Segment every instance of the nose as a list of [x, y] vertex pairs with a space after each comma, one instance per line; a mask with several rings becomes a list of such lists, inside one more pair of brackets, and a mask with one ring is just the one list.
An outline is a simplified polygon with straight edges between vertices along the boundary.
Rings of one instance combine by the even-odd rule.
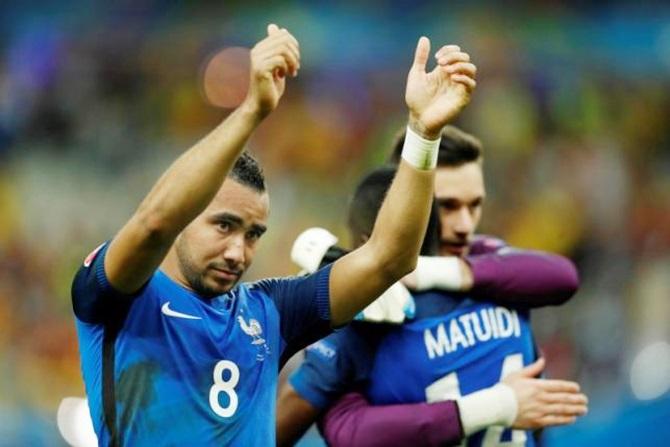
[[225, 248], [223, 253], [223, 257], [226, 262], [230, 265], [238, 266], [244, 264], [245, 258], [245, 245], [244, 234], [240, 234], [229, 237]]
[[454, 232], [461, 237], [470, 235], [474, 229], [474, 221], [469, 209], [464, 206], [459, 209], [455, 216], [454, 223]]

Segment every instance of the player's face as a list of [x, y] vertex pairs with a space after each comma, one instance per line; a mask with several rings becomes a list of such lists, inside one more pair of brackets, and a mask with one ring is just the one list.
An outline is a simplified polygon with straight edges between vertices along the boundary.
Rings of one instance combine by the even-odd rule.
[[437, 167], [435, 181], [435, 194], [439, 212], [441, 236], [440, 241], [440, 254], [444, 256], [448, 255], [465, 256], [469, 248], [469, 244], [481, 217], [481, 208], [485, 195], [485, 191], [481, 165], [475, 161], [456, 167]]
[[226, 292], [234, 286], [251, 263], [260, 237], [265, 232], [269, 206], [269, 199], [267, 193], [260, 193], [233, 180], [228, 177], [210, 204], [180, 235], [176, 242], [176, 251], [181, 273], [192, 289], [205, 296], [215, 296]]

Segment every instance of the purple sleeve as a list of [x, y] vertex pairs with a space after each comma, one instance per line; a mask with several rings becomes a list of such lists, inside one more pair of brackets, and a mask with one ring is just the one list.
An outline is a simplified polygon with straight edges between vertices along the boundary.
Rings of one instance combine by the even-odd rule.
[[458, 408], [456, 401], [378, 406], [371, 406], [361, 393], [350, 393], [345, 395], [322, 416], [319, 427], [328, 444], [333, 447], [355, 446], [366, 447], [397, 445], [411, 445], [434, 446], [457, 445], [463, 437]]
[[562, 256], [538, 251], [514, 249], [503, 245], [494, 251], [468, 256], [466, 260], [472, 269], [474, 284], [472, 290], [473, 298], [479, 297], [505, 305], [530, 308], [562, 304], [574, 295], [579, 285], [579, 277], [573, 262]]

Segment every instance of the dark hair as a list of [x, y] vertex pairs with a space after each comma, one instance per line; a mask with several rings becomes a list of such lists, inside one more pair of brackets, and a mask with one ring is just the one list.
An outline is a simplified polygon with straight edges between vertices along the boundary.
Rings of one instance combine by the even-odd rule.
[[265, 181], [262, 169], [256, 159], [251, 156], [248, 152], [244, 151], [239, 157], [235, 163], [229, 175], [233, 179], [239, 183], [261, 193], [265, 191]]
[[[448, 125], [444, 127], [438, 153], [438, 166], [444, 166], [457, 167], [470, 162], [479, 161], [483, 155], [483, 147], [481, 141], [475, 137], [461, 130], [454, 126]], [[390, 160], [393, 163], [398, 163], [400, 159], [405, 137], [405, 129], [403, 128], [398, 134], [395, 140], [394, 147]]]
[[[371, 234], [377, 216], [387, 192], [391, 185], [397, 169], [396, 165], [386, 165], [370, 171], [359, 183], [350, 202], [348, 213], [348, 226], [353, 237], [358, 240], [362, 236]], [[434, 255], [437, 251], [439, 240], [439, 223], [434, 203], [426, 233], [421, 251], [423, 255]]]

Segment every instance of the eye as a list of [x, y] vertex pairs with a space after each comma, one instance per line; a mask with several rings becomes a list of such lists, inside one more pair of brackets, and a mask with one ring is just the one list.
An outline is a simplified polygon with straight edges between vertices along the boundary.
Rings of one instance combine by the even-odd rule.
[[482, 200], [478, 199], [478, 200], [473, 201], [469, 206], [470, 211], [474, 211], [478, 209], [482, 206]]
[[246, 233], [246, 239], [252, 242], [254, 242], [258, 240], [261, 236], [263, 234], [257, 231], [250, 231]]
[[439, 207], [442, 209], [446, 211], [450, 211], [457, 210], [460, 206], [460, 205], [457, 201], [453, 200], [444, 200], [439, 203]]
[[230, 222], [223, 221], [218, 223], [218, 227], [221, 231], [226, 233], [232, 230], [232, 226]]

